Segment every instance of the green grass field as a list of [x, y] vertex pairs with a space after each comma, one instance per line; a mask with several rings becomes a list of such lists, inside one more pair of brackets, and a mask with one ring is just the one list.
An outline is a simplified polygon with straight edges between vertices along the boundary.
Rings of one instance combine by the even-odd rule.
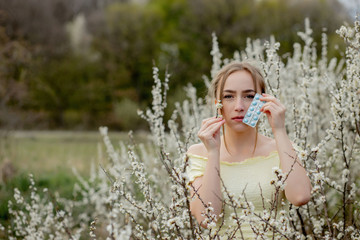
[[[3, 163], [6, 159], [13, 164], [18, 172], [27, 172], [35, 175], [53, 173], [60, 171], [67, 171], [72, 172], [72, 168], [76, 168], [81, 174], [85, 176], [89, 174], [90, 167], [91, 163], [99, 164], [107, 158], [101, 135], [99, 132], [78, 132], [56, 131], [24, 131], [20, 132], [10, 132], [10, 134], [6, 139], [2, 138], [3, 144], [0, 162]], [[128, 134], [123, 132], [110, 132], [109, 136], [115, 147], [119, 141], [128, 141]]]

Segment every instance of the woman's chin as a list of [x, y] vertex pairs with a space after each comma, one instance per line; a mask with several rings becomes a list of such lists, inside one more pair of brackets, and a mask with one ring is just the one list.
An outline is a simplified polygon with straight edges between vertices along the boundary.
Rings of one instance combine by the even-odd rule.
[[227, 129], [230, 130], [230, 129], [235, 132], [240, 133], [246, 132], [252, 129], [251, 127], [242, 122], [238, 122], [235, 124], [227, 124]]

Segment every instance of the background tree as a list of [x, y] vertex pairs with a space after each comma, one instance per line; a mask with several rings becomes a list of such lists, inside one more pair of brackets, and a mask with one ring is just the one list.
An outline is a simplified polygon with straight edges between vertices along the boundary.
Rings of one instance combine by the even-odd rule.
[[[19, 94], [13, 95], [13, 100], [21, 95], [22, 103], [26, 98], [26, 104], [16, 104], [3, 98], [3, 105], [15, 113], [11, 118], [20, 120], [19, 127], [30, 128], [69, 128], [94, 129], [101, 125], [107, 125], [121, 130], [138, 128], [146, 124], [137, 118], [136, 109], [150, 103], [151, 69], [153, 64], [171, 73], [169, 100], [169, 105], [184, 97], [183, 86], [190, 81], [202, 94], [206, 92], [202, 77], [212, 66], [208, 55], [211, 49], [211, 33], [216, 32], [225, 57], [232, 57], [234, 50], [245, 46], [247, 38], [258, 38], [265, 41], [272, 33], [281, 44], [280, 53], [291, 52], [293, 43], [299, 40], [297, 34], [303, 24], [304, 18], [309, 17], [314, 32], [313, 39], [320, 45], [322, 32], [332, 33], [345, 21], [349, 20], [349, 16], [337, 0], [296, 1], [274, 0], [253, 1], [249, 0], [176, 0], [172, 1], [160, 0], [138, 1], [112, 0], [104, 1], [96, 0], [50, 1], [31, 0], [27, 1], [15, 0], [10, 1], [0, 0], [1, 52], [8, 52], [12, 43], [17, 43], [27, 57], [19, 57], [9, 62], [7, 56], [0, 74], [5, 82], [2, 94], [11, 94], [6, 89], [15, 89]], [[334, 34], [329, 34], [329, 56], [340, 56], [343, 46], [335, 47], [341, 41]], [[1, 128], [8, 127], [11, 121], [1, 120]], [[26, 123], [21, 119], [29, 119]]]

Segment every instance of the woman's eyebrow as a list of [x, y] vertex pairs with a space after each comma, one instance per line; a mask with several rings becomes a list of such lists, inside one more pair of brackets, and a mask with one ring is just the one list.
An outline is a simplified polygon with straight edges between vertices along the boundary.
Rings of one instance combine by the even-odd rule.
[[[255, 94], [255, 90], [251, 89], [245, 89], [247, 90], [243, 90], [242, 93], [247, 93], [254, 92]], [[236, 91], [228, 89], [227, 89], [222, 92], [232, 93], [236, 93]]]
[[255, 94], [255, 90], [251, 89], [248, 89], [241, 92], [246, 93], [254, 92]]
[[237, 92], [233, 90], [229, 90], [227, 89], [222, 92], [235, 93]]

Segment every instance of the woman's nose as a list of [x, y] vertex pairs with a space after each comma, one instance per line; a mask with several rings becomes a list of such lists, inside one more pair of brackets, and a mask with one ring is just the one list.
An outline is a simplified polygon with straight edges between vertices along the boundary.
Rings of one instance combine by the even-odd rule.
[[242, 98], [238, 98], [236, 101], [236, 103], [235, 110], [238, 111], [244, 111], [245, 109], [244, 102]]

